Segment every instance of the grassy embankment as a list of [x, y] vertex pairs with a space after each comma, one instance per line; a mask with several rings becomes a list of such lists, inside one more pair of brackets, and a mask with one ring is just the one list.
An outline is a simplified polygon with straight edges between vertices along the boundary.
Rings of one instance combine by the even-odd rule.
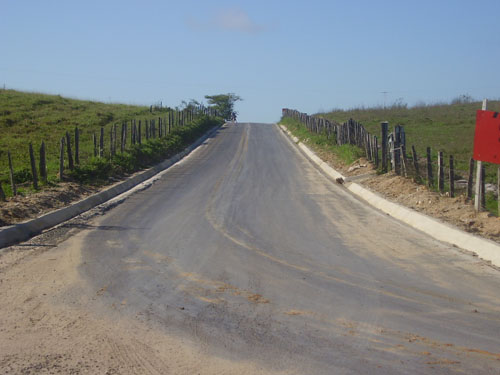
[[342, 162], [347, 165], [351, 164], [364, 155], [364, 151], [357, 147], [349, 144], [345, 144], [340, 146], [337, 146], [334, 138], [327, 139], [326, 135], [309, 132], [307, 128], [297, 120], [289, 118], [282, 118], [280, 124], [284, 125], [297, 137], [301, 140], [312, 146], [317, 150], [319, 150], [332, 153]]
[[[454, 156], [456, 172], [460, 177], [467, 178], [469, 158], [472, 158], [476, 111], [481, 108], [481, 102], [426, 105], [408, 108], [401, 106], [394, 106], [386, 108], [364, 108], [348, 110], [334, 110], [330, 112], [317, 114], [318, 117], [323, 117], [331, 121], [342, 123], [351, 118], [362, 123], [369, 132], [380, 137], [380, 122], [389, 121], [389, 132], [393, 131], [395, 125], [403, 125], [405, 129], [408, 148], [414, 145], [420, 158], [425, 156], [427, 146], [431, 147], [433, 160], [437, 164], [437, 151], [443, 151], [446, 165], [450, 154]], [[299, 127], [303, 138], [309, 138], [317, 144], [326, 142], [326, 137], [313, 135], [302, 126], [295, 125], [291, 130], [295, 133]], [[496, 183], [498, 165], [486, 163], [486, 183]], [[492, 193], [487, 195], [487, 209], [497, 214], [497, 202]], [[489, 101], [488, 110], [500, 111], [500, 101]], [[343, 159], [348, 165], [351, 161], [353, 152], [349, 152]], [[335, 154], [342, 154], [338, 147], [330, 146]], [[287, 119], [285, 120], [289, 125], [292, 120]]]
[[[11, 194], [9, 179], [7, 149], [11, 152], [15, 173], [15, 179], [21, 193], [28, 193], [32, 191], [28, 145], [32, 141], [38, 163], [39, 158], [38, 151], [42, 140], [46, 145], [48, 180], [49, 185], [58, 181], [60, 139], [69, 131], [74, 143], [74, 130], [77, 125], [80, 130], [80, 165], [70, 172], [65, 165], [68, 178], [76, 181], [95, 184], [105, 183], [110, 176], [118, 177], [124, 174], [146, 167], [178, 152], [214, 125], [220, 124], [222, 120], [203, 116], [182, 127], [175, 127], [167, 137], [145, 140], [143, 124], [143, 145], [130, 145], [130, 125], [126, 150], [122, 155], [119, 151], [111, 158], [109, 152], [109, 133], [113, 124], [118, 124], [135, 119], [143, 121], [168, 116], [168, 109], [157, 110], [150, 113], [149, 107], [119, 104], [111, 104], [70, 99], [59, 96], [20, 92], [12, 90], [0, 90], [0, 180], [7, 195]], [[93, 156], [94, 148], [92, 137], [93, 132], [99, 135], [101, 127], [105, 127], [104, 157], [100, 159]], [[65, 163], [69, 162], [65, 153]]]

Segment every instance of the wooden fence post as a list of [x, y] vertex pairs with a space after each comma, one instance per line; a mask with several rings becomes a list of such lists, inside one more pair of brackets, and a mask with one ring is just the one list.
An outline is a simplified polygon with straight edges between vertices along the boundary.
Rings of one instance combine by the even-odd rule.
[[375, 165], [376, 161], [376, 156], [375, 156], [377, 151], [376, 150], [375, 141], [376, 137], [375, 136], [370, 134], [369, 137], [371, 152], [371, 158]]
[[388, 127], [388, 121], [387, 123], [386, 121], [381, 123], [381, 132], [382, 142], [381, 146], [382, 158], [382, 170], [384, 173], [388, 171], [387, 148]]
[[347, 128], [347, 142], [348, 144], [352, 144], [351, 140], [352, 138], [352, 119], [348, 119], [350, 120], [347, 122], [346, 130]]
[[65, 139], [63, 136], [60, 141], [59, 169], [59, 177], [60, 181], [62, 181], [64, 177], [63, 173], [64, 171], [64, 159]]
[[[481, 204], [484, 199], [485, 198], [481, 195], [484, 193], [481, 188], [482, 184], [484, 184], [484, 183], [481, 179], [483, 166], [482, 161], [477, 161], [476, 179], [475, 200], [475, 210], [477, 211], [481, 211], [482, 209]], [[482, 105], [482, 110], [487, 110], [487, 106], [488, 102], [487, 99], [484, 99]]]
[[134, 119], [134, 146], [137, 143], [139, 143], [139, 139], [138, 139], [139, 137], [137, 135], [137, 123]]
[[98, 152], [97, 151], [97, 139], [95, 131], [93, 134], [92, 140], [93, 138], [94, 153], [94, 157], [97, 157]]
[[133, 120], [131, 120], [130, 133], [130, 145], [133, 145], [134, 143], [134, 127]]
[[432, 187], [433, 183], [432, 163], [431, 154], [431, 148], [429, 147], [428, 146], [426, 150], [427, 152], [427, 183], [428, 187]]
[[14, 173], [12, 160], [10, 150], [8, 150], [8, 156], [9, 170], [9, 174], [11, 185], [11, 189], [14, 196], [18, 195], [17, 194], [17, 191], [14, 178]]
[[405, 151], [404, 150], [403, 146], [401, 146], [401, 157], [403, 172], [405, 177], [407, 178], [408, 176], [408, 162]]
[[110, 137], [109, 152], [110, 158], [113, 157], [113, 142], [114, 144], [113, 135], [113, 126], [111, 126], [110, 129]]
[[454, 181], [454, 159], [452, 155], [450, 155], [449, 158], [449, 185], [450, 183], [449, 191], [450, 197], [454, 197], [455, 196]]
[[47, 173], [46, 154], [45, 144], [43, 140], [40, 149], [40, 154], [39, 167], [41, 180], [45, 183], [47, 183]]
[[440, 151], [438, 153], [438, 188], [441, 193], [445, 192], [444, 191], [444, 168], [443, 153], [444, 152]]
[[370, 147], [369, 136], [367, 133], [364, 133], [364, 137], [363, 135], [365, 150], [366, 158], [371, 161], [372, 159], [371, 151]]
[[123, 153], [124, 149], [124, 140], [126, 136], [125, 132], [125, 128], [126, 124], [122, 123], [121, 134], [121, 142], [120, 140], [121, 146], [121, 153]]
[[401, 153], [402, 153], [404, 158], [406, 158], [406, 135], [405, 131], [404, 126], [400, 126], [400, 135]]
[[378, 169], [379, 165], [379, 160], [378, 143], [378, 139], [375, 135], [374, 137], [374, 146], [375, 164], [376, 168]]
[[396, 172], [395, 152], [395, 139], [394, 132], [390, 135], [392, 135], [392, 141], [390, 144], [389, 150], [390, 156], [390, 163], [391, 169], [392, 169]]
[[474, 159], [472, 158], [470, 158], [469, 163], [469, 171], [467, 187], [467, 197], [468, 199], [472, 199], [473, 183], [474, 162]]
[[72, 170], [74, 169], [74, 165], [72, 152], [71, 145], [71, 138], [68, 131], [67, 133], [66, 131], [66, 137], [68, 160], [70, 170]]
[[117, 123], [113, 124], [113, 155], [117, 154], [116, 153], [117, 147], [117, 139], [118, 141], [117, 134]]
[[418, 158], [416, 150], [414, 145], [412, 145], [412, 152], [413, 164], [415, 172], [415, 176], [417, 180], [420, 177], [419, 172]]
[[33, 181], [33, 186], [35, 190], [38, 190], [38, 178], [36, 166], [36, 161], [35, 159], [33, 147], [31, 141], [29, 144], [29, 151], [31, 168]]
[[75, 163], [78, 164], [80, 163], [79, 154], [79, 131], [78, 127], [75, 127]]
[[134, 146], [136, 144], [136, 140], [137, 128], [135, 118], [132, 122], [131, 127], [131, 142]]
[[99, 150], [99, 157], [102, 158], [104, 154], [104, 127], [101, 127], [100, 132]]
[[139, 144], [141, 145], [142, 143], [142, 131], [141, 120], [139, 120], [138, 126], [138, 130], [137, 139]]
[[394, 131], [393, 158], [394, 162], [394, 166], [395, 172], [397, 175], [401, 175], [401, 127], [400, 125], [396, 125]]

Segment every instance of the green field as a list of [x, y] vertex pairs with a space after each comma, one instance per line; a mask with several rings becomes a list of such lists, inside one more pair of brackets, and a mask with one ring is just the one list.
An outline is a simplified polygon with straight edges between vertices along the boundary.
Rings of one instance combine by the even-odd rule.
[[[383, 120], [389, 122], [389, 131], [393, 130], [395, 125], [403, 125], [405, 129], [408, 149], [414, 144], [419, 156], [424, 156], [427, 146], [431, 147], [433, 158], [437, 159], [437, 152], [442, 150], [446, 161], [449, 155], [453, 155], [461, 175], [466, 175], [469, 159], [472, 157], [476, 111], [482, 107], [482, 102], [473, 102], [469, 103], [441, 104], [407, 108], [403, 106], [395, 106], [387, 108], [373, 108], [346, 110], [335, 110], [330, 112], [317, 114], [317, 116], [342, 123], [351, 118], [362, 123], [369, 132], [380, 137], [381, 131], [380, 124]], [[486, 182], [496, 183], [497, 173], [497, 165], [487, 164]], [[488, 110], [500, 111], [500, 101], [489, 101]]]
[[[433, 160], [434, 176], [436, 176], [437, 152], [443, 150], [446, 170], [448, 157], [453, 154], [455, 166], [455, 178], [467, 179], [468, 175], [469, 161], [473, 154], [473, 146], [476, 116], [476, 111], [482, 107], [482, 102], [465, 102], [457, 101], [451, 104], [423, 105], [409, 108], [405, 106], [393, 106], [386, 108], [361, 108], [349, 110], [335, 110], [314, 115], [343, 124], [351, 118], [363, 124], [368, 131], [380, 138], [381, 134], [381, 121], [389, 121], [389, 132], [393, 131], [395, 125], [403, 125], [406, 133], [407, 149], [411, 151], [411, 145], [415, 146], [419, 158], [425, 158], [427, 147], [431, 147]], [[351, 163], [354, 158], [364, 153], [363, 149], [356, 152], [357, 147], [348, 145], [336, 146], [334, 140], [327, 140], [326, 135], [310, 133], [299, 121], [284, 117], [281, 121], [297, 136], [302, 139], [307, 139], [322, 150], [331, 152], [347, 164]], [[497, 184], [499, 165], [484, 163], [486, 170], [486, 183]], [[497, 200], [493, 193], [487, 193], [486, 198], [486, 208], [491, 212], [498, 215]], [[489, 101], [487, 110], [500, 111], [500, 101]]]
[[[149, 107], [132, 105], [103, 103], [70, 99], [59, 96], [34, 93], [28, 93], [11, 90], [0, 90], [0, 165], [0, 181], [6, 193], [10, 193], [7, 151], [11, 151], [15, 173], [15, 179], [25, 193], [30, 191], [31, 174], [29, 156], [29, 142], [33, 144], [38, 167], [38, 151], [42, 141], [46, 143], [49, 182], [57, 182], [60, 140], [68, 131], [73, 139], [76, 125], [80, 130], [80, 158], [82, 162], [82, 168], [91, 168], [94, 172], [103, 166], [101, 161], [94, 160], [93, 156], [94, 148], [92, 138], [93, 132], [99, 136], [101, 126], [105, 128], [104, 156], [109, 159], [109, 134], [113, 124], [118, 124], [118, 138], [122, 122], [129, 122], [134, 119], [143, 121], [167, 117], [169, 108], [157, 109], [151, 112]], [[155, 161], [161, 153], [165, 153], [162, 147], [170, 147], [175, 143], [175, 148], [192, 138], [187, 134], [178, 134], [181, 139], [158, 141], [150, 141], [152, 145], [134, 148], [130, 147], [130, 124], [127, 147], [130, 148], [128, 156], [140, 157], [140, 153], [151, 162]], [[127, 170], [131, 164], [138, 168], [144, 166], [136, 160], [120, 160], [119, 155], [113, 164], [130, 164], [122, 169]], [[205, 120], [192, 124], [204, 129], [206, 124], [213, 126], [215, 123]], [[82, 178], [88, 170], [82, 175], [75, 172], [72, 177]], [[144, 124], [141, 136], [144, 140]], [[67, 169], [67, 158], [65, 154], [66, 164]]]

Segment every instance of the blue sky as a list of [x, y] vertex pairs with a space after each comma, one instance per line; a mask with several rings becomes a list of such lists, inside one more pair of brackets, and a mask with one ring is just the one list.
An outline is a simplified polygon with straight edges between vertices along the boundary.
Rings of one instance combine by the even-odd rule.
[[388, 104], [402, 97], [406, 103], [445, 101], [464, 93], [477, 98], [500, 98], [500, 0], [482, 1], [421, 1], [272, 1], [192, 1], [129, 0], [44, 1], [0, 0], [0, 85], [22, 90], [52, 93], [78, 98], [149, 105], [160, 101], [173, 107], [185, 99], [201, 99], [208, 94], [233, 92], [244, 98], [237, 105], [241, 121], [271, 122], [279, 119], [282, 107], [295, 108], [309, 113], [336, 108], [383, 105], [385, 90]]

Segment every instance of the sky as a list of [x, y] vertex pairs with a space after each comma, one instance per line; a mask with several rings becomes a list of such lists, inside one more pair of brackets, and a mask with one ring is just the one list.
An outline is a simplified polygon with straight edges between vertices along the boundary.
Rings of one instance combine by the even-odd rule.
[[284, 107], [311, 113], [338, 108], [346, 109], [363, 106], [377, 106], [401, 101], [410, 104], [447, 101], [464, 94], [477, 98], [499, 99], [500, 95], [500, 0], [338, 1], [334, 0], [284, 1], [269, 0], [233, 1], [87, 0], [83, 1], [35, 0], [0, 0], [0, 85], [11, 88], [100, 101], [150, 105], [161, 101], [163, 105], [177, 106], [184, 100], [204, 100], [205, 95], [235, 93], [244, 99], [236, 104], [239, 122], [277, 122]]

